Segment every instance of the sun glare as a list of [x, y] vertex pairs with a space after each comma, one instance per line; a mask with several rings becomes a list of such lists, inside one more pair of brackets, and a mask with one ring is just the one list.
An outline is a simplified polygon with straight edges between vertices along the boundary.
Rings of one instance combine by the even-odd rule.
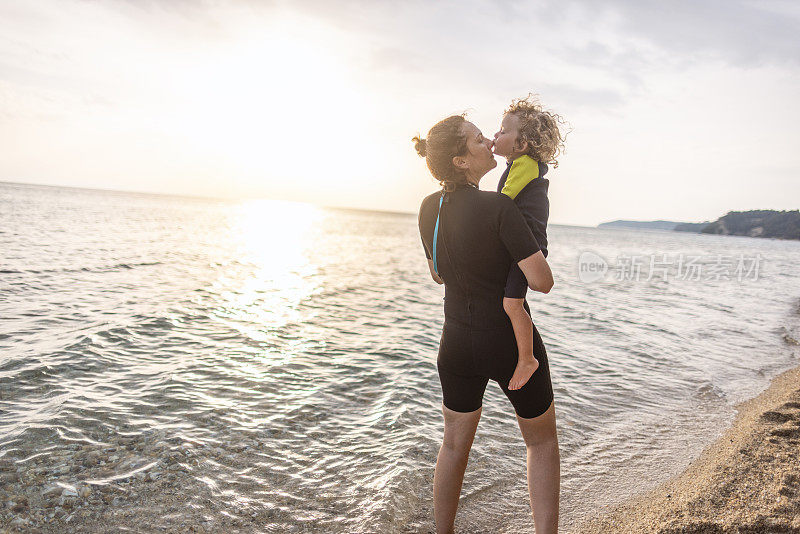
[[296, 307], [316, 290], [315, 266], [312, 262], [313, 254], [312, 231], [324, 214], [319, 209], [307, 204], [267, 200], [245, 202], [241, 205], [231, 230], [231, 238], [237, 243], [239, 250], [237, 254], [241, 262], [251, 266], [243, 277], [235, 283], [236, 289], [223, 293], [227, 303], [224, 307], [224, 315], [232, 319], [231, 325], [240, 329], [245, 327], [247, 335], [254, 339], [265, 340], [269, 338], [269, 332], [301, 317]]
[[183, 101], [178, 119], [184, 127], [186, 139], [203, 150], [219, 154], [226, 160], [226, 167], [238, 170], [237, 179], [277, 182], [302, 176], [302, 180], [323, 180], [325, 176], [298, 166], [297, 162], [322, 159], [331, 163], [343, 157], [340, 147], [330, 139], [346, 139], [356, 135], [365, 116], [353, 69], [348, 63], [346, 51], [337, 34], [330, 29], [299, 20], [276, 22], [267, 29], [246, 31], [235, 42], [215, 48], [203, 55], [203, 61], [175, 76]]

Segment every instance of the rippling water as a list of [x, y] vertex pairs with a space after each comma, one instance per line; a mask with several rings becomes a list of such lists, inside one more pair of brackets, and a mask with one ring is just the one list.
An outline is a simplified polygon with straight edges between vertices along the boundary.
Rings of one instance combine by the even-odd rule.
[[[123, 528], [237, 528], [269, 532], [432, 532], [432, 476], [442, 428], [435, 360], [442, 319], [442, 288], [430, 281], [413, 216], [329, 209], [271, 201], [240, 203], [0, 183], [0, 464], [5, 499], [27, 504], [1, 516], [62, 531], [81, 524], [116, 524]], [[800, 314], [800, 243], [760, 239], [552, 226], [550, 260], [557, 281], [552, 293], [530, 297], [533, 316], [549, 351], [562, 455], [562, 525], [676, 474], [732, 421], [734, 403], [756, 395], [777, 372], [797, 364]], [[491, 382], [466, 477], [457, 527], [473, 532], [532, 532], [524, 471], [524, 448], [509, 402]], [[577, 258], [587, 250], [611, 263], [623, 255], [695, 255], [707, 262], [718, 256], [761, 256], [757, 280], [616, 280], [580, 281]]]

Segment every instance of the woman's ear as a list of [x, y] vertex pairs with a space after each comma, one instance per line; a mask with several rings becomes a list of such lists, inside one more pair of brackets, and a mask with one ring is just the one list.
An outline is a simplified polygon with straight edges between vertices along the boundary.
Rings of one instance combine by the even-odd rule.
[[465, 170], [469, 167], [468, 166], [466, 159], [462, 156], [454, 156], [452, 160], [453, 165], [457, 168], [461, 170]]

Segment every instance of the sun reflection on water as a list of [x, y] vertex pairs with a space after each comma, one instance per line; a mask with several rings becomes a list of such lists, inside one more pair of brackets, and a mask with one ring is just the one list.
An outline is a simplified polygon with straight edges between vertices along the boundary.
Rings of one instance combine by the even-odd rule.
[[223, 281], [220, 293], [224, 301], [222, 315], [229, 320], [229, 324], [256, 341], [266, 341], [271, 337], [270, 332], [291, 322], [301, 320], [298, 305], [318, 288], [315, 279], [316, 266], [313, 261], [314, 234], [323, 218], [322, 210], [311, 205], [293, 202], [266, 200], [256, 200], [244, 203], [237, 209], [231, 223], [231, 238], [236, 259], [244, 268], [227, 274], [234, 278]]

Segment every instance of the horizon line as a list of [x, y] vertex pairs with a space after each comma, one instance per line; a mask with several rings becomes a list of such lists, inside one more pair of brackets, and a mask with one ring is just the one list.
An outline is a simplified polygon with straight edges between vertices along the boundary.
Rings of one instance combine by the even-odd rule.
[[[0, 180], [0, 184], [4, 184], [54, 188], [70, 189], [111, 193], [116, 193], [178, 198], [197, 200], [206, 200], [222, 202], [243, 202], [255, 200], [270, 200], [296, 202], [327, 209], [346, 210], [401, 215], [416, 216], [417, 212], [376, 209], [371, 209], [355, 206], [326, 205], [280, 198], [260, 197], [253, 197], [249, 198], [230, 196], [232, 197], [212, 196], [195, 194], [159, 192], [127, 189], [113, 189], [57, 184]], [[655, 222], [659, 221], [674, 222], [682, 222], [662, 219], [646, 220], [620, 219], [614, 219], [608, 221], [600, 222], [592, 226], [572, 223], [549, 223], [554, 226], [563, 226], [583, 228], [598, 228], [600, 224], [605, 224], [609, 222], [625, 221], [638, 222]]]

